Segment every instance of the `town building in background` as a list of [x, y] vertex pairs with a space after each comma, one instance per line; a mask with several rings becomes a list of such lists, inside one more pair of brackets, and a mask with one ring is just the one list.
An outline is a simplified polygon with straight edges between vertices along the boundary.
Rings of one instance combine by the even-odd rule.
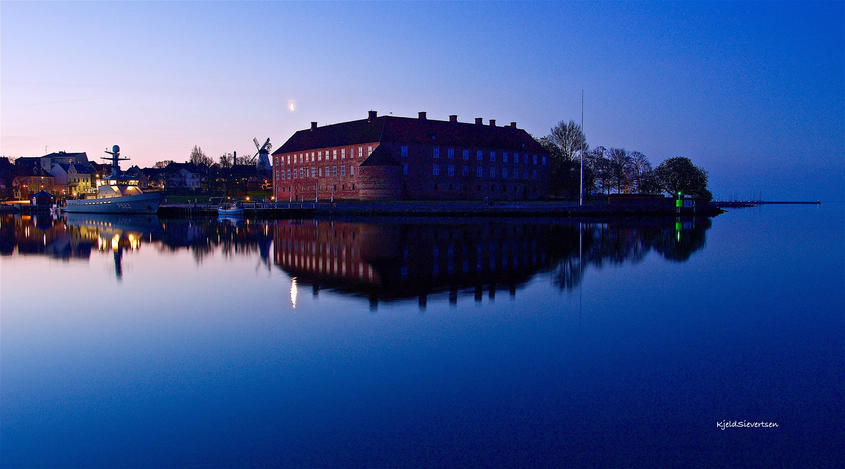
[[541, 199], [548, 195], [549, 187], [550, 162], [544, 148], [525, 131], [512, 122], [506, 126], [497, 126], [494, 119], [485, 124], [479, 117], [472, 123], [460, 123], [453, 114], [448, 121], [428, 120], [425, 112], [420, 112], [417, 118], [378, 116], [376, 111], [370, 111], [367, 119], [319, 127], [314, 121], [309, 129], [298, 131], [272, 154], [274, 195], [278, 201], [292, 200], [297, 201], [341, 199], [380, 200], [461, 200], [484, 199], [517, 200]]

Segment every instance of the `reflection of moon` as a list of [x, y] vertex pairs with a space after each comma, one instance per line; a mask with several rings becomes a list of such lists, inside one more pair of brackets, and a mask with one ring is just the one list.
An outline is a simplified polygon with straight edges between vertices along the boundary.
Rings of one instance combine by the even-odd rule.
[[291, 112], [295, 112], [296, 110], [296, 100], [291, 99], [291, 100], [288, 101], [288, 110]]
[[291, 278], [290, 297], [291, 305], [294, 310], [296, 307], [296, 303], [298, 291], [297, 286], [297, 280], [296, 276]]

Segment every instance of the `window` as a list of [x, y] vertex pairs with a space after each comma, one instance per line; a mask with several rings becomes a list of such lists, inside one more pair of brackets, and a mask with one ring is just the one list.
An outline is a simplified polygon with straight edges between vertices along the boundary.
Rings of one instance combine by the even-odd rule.
[[340, 169], [340, 175], [343, 177], [347, 176], [346, 175], [346, 166], [341, 166]]
[[311, 177], [316, 177], [316, 169], [317, 168], [313, 167], [310, 169]]
[[514, 164], [518, 164], [519, 160], [519, 154], [518, 152], [514, 152], [513, 156]]
[[544, 154], [542, 157], [542, 165], [546, 166], [546, 157]]
[[363, 156], [363, 147], [358, 146], [358, 156], [359, 158]]
[[536, 169], [532, 169], [532, 179], [537, 179], [537, 174]]
[[287, 170], [287, 179], [290, 179], [291, 177], [291, 170], [289, 170], [291, 169]]
[[281, 171], [281, 179], [284, 180], [285, 178], [285, 171]]
[[337, 159], [337, 149], [333, 149], [332, 152], [332, 159], [335, 160]]
[[508, 176], [508, 171], [507, 167], [504, 167], [502, 170], [502, 178], [505, 178], [505, 180]]
[[407, 145], [402, 145], [401, 148], [401, 157], [403, 158], [407, 158], [408, 154], [408, 149]]
[[448, 151], [448, 159], [454, 159], [454, 150], [453, 148], [449, 148]]
[[343, 148], [341, 150], [341, 159], [345, 159], [346, 157], [346, 150], [347, 149]]
[[469, 151], [466, 149], [464, 149], [462, 153], [462, 157], [464, 161], [467, 161], [469, 157]]
[[464, 177], [468, 177], [469, 171], [469, 167], [465, 165], [462, 168], [462, 176]]
[[476, 176], [480, 178], [483, 177], [483, 168], [479, 166], [478, 168], [477, 166]]
[[319, 177], [323, 177], [323, 169], [321, 166], [318, 171]]
[[503, 163], [507, 163], [508, 161], [508, 152], [503, 152], [503, 155], [502, 159]]
[[535, 153], [533, 156], [533, 164], [536, 165], [537, 163], [537, 156]]
[[439, 165], [435, 164], [433, 166], [432, 175], [435, 176], [439, 176]]
[[408, 165], [407, 163], [403, 163], [403, 175], [408, 175]]
[[337, 175], [337, 166], [332, 166], [332, 177], [336, 177]]
[[496, 160], [496, 152], [494, 151], [490, 151], [490, 162], [495, 162]]
[[435, 159], [439, 159], [439, 147], [434, 147], [433, 150], [433, 158]]
[[495, 167], [491, 167], [489, 172], [490, 176], [490, 178], [495, 178], [496, 176], [496, 169]]
[[448, 176], [453, 177], [454, 175], [454, 166], [449, 164], [447, 170]]
[[349, 169], [349, 174], [350, 176], [354, 176], [354, 166], [350, 166]]
[[527, 164], [528, 164], [529, 160], [528, 158], [528, 154], [525, 154], [523, 159], [524, 159], [524, 163]]
[[373, 149], [373, 147], [372, 146], [368, 146], [367, 149], [367, 156], [368, 156], [372, 153]]
[[483, 154], [481, 150], [478, 150], [476, 154], [478, 162], [483, 160]]

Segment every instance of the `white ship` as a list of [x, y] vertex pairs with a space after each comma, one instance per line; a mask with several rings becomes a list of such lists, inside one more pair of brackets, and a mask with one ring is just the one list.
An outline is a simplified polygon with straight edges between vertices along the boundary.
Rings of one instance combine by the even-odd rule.
[[122, 174], [118, 162], [129, 158], [120, 158], [120, 149], [118, 145], [114, 145], [111, 152], [105, 151], [112, 156], [102, 158], [112, 161], [112, 174], [97, 188], [98, 192], [96, 198], [67, 200], [64, 210], [69, 213], [129, 213], [156, 214], [163, 195], [157, 192], [143, 193], [138, 186], [138, 181]]

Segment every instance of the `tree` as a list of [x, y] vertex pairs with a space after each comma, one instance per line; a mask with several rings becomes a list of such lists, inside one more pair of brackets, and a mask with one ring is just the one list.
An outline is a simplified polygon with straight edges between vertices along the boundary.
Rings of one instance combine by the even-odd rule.
[[579, 151], [587, 151], [588, 149], [585, 136], [580, 126], [571, 120], [567, 123], [561, 121], [554, 127], [550, 129], [551, 134], [548, 138], [560, 149], [561, 156], [566, 160], [571, 161], [575, 160]]
[[629, 170], [631, 165], [629, 156], [625, 149], [621, 148], [611, 148], [608, 153], [608, 162], [609, 174], [611, 182], [616, 187], [617, 193], [622, 193], [624, 188], [627, 193], [630, 186], [630, 181], [628, 180]]
[[550, 135], [540, 139], [541, 145], [546, 149], [550, 158], [551, 188], [552, 192], [570, 197], [577, 197], [580, 189], [580, 163], [578, 159], [579, 151], [588, 149], [584, 135], [579, 125], [570, 120], [568, 123], [561, 121], [554, 127], [550, 129]]
[[606, 157], [607, 149], [603, 146], [598, 146], [584, 155], [584, 185], [585, 193], [589, 194], [595, 191], [603, 192], [611, 187], [609, 173], [609, 165]]
[[190, 156], [188, 161], [196, 165], [203, 165], [207, 167], [211, 166], [213, 164], [213, 160], [205, 154], [199, 146], [195, 145], [191, 151]]
[[541, 145], [549, 155], [550, 165], [550, 188], [552, 193], [565, 195], [571, 197], [577, 196], [579, 188], [577, 161], [570, 160], [565, 158], [560, 148], [552, 141], [551, 137], [544, 137], [538, 140]]
[[629, 179], [632, 181], [636, 188], [636, 192], [643, 193], [643, 176], [652, 170], [650, 163], [645, 155], [637, 151], [629, 152], [630, 161], [629, 174]]
[[707, 175], [704, 170], [695, 166], [687, 157], [675, 157], [666, 160], [659, 165], [654, 171], [656, 180], [660, 188], [672, 195], [676, 195], [679, 191], [685, 194], [696, 195], [706, 199], [713, 196], [707, 189]]
[[638, 192], [644, 194], [660, 194], [662, 190], [654, 170], [650, 169], [641, 174], [638, 184]]
[[219, 157], [219, 163], [222, 168], [230, 168], [233, 164], [233, 155], [230, 153], [225, 153]]

